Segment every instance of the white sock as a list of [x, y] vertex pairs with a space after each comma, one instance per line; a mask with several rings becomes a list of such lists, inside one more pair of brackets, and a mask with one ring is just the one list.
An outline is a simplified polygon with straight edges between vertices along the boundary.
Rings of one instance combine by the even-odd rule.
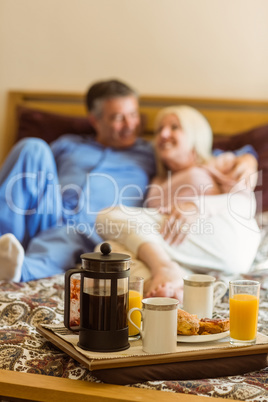
[[24, 258], [24, 249], [20, 243], [13, 234], [9, 233], [0, 237], [0, 280], [5, 280], [10, 281], [19, 282], [21, 278], [21, 271]]

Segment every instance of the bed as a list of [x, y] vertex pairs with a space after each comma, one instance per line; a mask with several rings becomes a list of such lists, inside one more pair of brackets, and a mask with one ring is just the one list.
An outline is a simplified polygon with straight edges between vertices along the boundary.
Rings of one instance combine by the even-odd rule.
[[[20, 284], [0, 282], [0, 395], [3, 400], [33, 400], [37, 401], [60, 400], [90, 400], [94, 401], [115, 400], [133, 401], [140, 400], [162, 400], [163, 396], [167, 401], [177, 400], [179, 396], [183, 401], [200, 400], [206, 397], [244, 400], [245, 401], [263, 401], [268, 399], [268, 368], [266, 362], [266, 353], [262, 354], [256, 367], [246, 363], [242, 374], [212, 378], [179, 378], [147, 378], [136, 383], [132, 381], [124, 386], [100, 379], [71, 357], [50, 343], [37, 332], [36, 325], [40, 323], [62, 322], [63, 307], [64, 277], [60, 275], [52, 278]], [[246, 277], [257, 278], [262, 284], [259, 324], [258, 331], [268, 336], [268, 184], [268, 115], [268, 102], [168, 97], [158, 96], [141, 96], [142, 134], [146, 139], [151, 140], [153, 132], [153, 120], [158, 110], [164, 106], [175, 104], [187, 104], [195, 107], [203, 113], [211, 124], [214, 135], [214, 147], [233, 150], [250, 143], [258, 153], [260, 174], [256, 194], [258, 205], [258, 220], [262, 233], [262, 240], [251, 271]], [[64, 133], [91, 134], [91, 128], [86, 118], [86, 111], [83, 100], [84, 94], [22, 91], [11, 91], [7, 97], [6, 131], [4, 141], [5, 155], [17, 140], [26, 136], [37, 136], [49, 142]], [[228, 300], [226, 296], [216, 309], [215, 314], [228, 316]]]

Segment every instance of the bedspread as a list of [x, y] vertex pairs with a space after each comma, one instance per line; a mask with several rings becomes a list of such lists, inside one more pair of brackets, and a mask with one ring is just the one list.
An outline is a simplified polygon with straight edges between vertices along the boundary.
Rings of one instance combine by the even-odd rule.
[[[94, 372], [91, 372], [43, 338], [36, 330], [36, 325], [40, 323], [59, 323], [63, 321], [64, 303], [64, 275], [58, 275], [54, 277], [25, 283], [18, 283], [0, 282], [0, 368], [10, 370], [83, 380], [93, 382], [99, 382], [94, 376]], [[185, 393], [251, 401], [263, 402], [268, 399], [268, 368], [259, 371], [239, 376], [186, 381], [154, 381], [131, 385], [133, 387], [153, 389], [179, 393]], [[254, 266], [258, 268], [246, 276], [256, 278], [262, 282], [258, 331], [268, 336], [268, 264], [266, 264], [268, 244], [268, 220], [263, 225], [263, 238]], [[228, 297], [226, 296], [221, 303], [216, 306], [215, 316], [228, 316]]]

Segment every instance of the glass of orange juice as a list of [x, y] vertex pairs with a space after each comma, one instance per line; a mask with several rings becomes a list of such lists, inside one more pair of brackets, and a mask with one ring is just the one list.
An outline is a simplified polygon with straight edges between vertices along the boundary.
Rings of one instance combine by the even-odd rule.
[[230, 343], [236, 345], [251, 345], [256, 343], [259, 303], [260, 283], [256, 281], [246, 280], [229, 281], [229, 292], [230, 326]]
[[[133, 308], [133, 307], [142, 308], [143, 291], [144, 279], [143, 277], [134, 276], [130, 276], [129, 281], [129, 310]], [[139, 311], [136, 311], [132, 313], [131, 318], [136, 325], [140, 328], [141, 326], [141, 315]], [[136, 337], [133, 339], [139, 338], [140, 336], [138, 331], [128, 320], [129, 333], [129, 337]]]

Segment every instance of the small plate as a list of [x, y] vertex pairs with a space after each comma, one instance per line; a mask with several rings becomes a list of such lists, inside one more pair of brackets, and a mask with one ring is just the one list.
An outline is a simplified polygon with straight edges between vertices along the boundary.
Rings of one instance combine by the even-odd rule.
[[219, 340], [229, 336], [229, 331], [224, 331], [226, 332], [216, 333], [218, 334], [200, 335], [192, 335], [188, 336], [184, 335], [178, 335], [177, 338], [177, 342], [196, 343], [206, 342]]

